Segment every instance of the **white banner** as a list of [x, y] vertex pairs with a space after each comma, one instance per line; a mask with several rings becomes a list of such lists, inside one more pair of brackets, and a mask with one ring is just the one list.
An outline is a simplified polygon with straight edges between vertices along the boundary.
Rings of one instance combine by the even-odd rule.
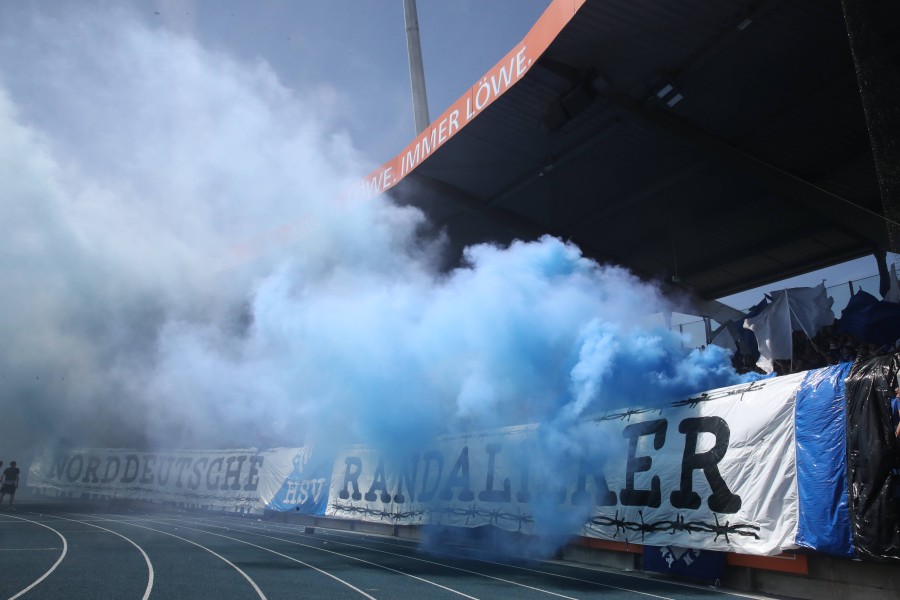
[[714, 391], [659, 409], [634, 409], [584, 422], [577, 431], [555, 432], [546, 427], [517, 427], [493, 432], [441, 438], [420, 454], [399, 458], [386, 455], [376, 448], [359, 446], [340, 453], [334, 464], [327, 513], [331, 516], [404, 524], [436, 524], [471, 527], [489, 524], [529, 534], [580, 535], [636, 543], [774, 555], [794, 546], [798, 508], [794, 438], [794, 395], [804, 373]]
[[264, 450], [246, 449], [216, 450], [180, 450], [168, 452], [153, 452], [117, 449], [76, 449], [60, 453], [48, 453], [33, 462], [29, 470], [27, 485], [38, 494], [69, 497], [118, 498], [177, 503], [186, 506], [225, 508], [243, 512], [262, 512], [282, 487], [294, 468], [293, 459], [301, 451], [297, 447]]

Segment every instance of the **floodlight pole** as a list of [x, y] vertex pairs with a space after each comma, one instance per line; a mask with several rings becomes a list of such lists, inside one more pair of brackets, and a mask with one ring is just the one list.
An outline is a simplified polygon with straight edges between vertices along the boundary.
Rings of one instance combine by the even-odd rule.
[[420, 40], [416, 4], [416, 0], [403, 0], [407, 45], [415, 127], [417, 135], [426, 129], [430, 122], [428, 112], [423, 63]]

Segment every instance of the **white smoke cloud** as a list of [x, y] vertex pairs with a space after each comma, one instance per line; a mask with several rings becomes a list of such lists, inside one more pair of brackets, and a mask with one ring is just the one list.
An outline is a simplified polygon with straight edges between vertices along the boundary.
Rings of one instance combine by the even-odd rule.
[[[577, 248], [552, 238], [500, 248], [485, 245], [468, 248], [465, 265], [447, 274], [434, 269], [440, 242], [420, 241], [421, 213], [378, 199], [360, 202], [335, 201], [367, 169], [348, 139], [329, 124], [336, 89], [287, 90], [265, 63], [244, 64], [184, 37], [140, 24], [123, 9], [24, 19], [4, 34], [0, 65], [0, 177], [6, 188], [0, 199], [1, 334], [8, 343], [0, 358], [3, 415], [20, 414], [22, 427], [0, 441], [0, 450], [55, 440], [99, 446], [149, 444], [166, 446], [297, 445], [310, 438], [336, 443], [362, 439], [406, 450], [441, 432], [538, 421], [566, 429], [585, 416], [619, 405], [654, 403], [737, 381], [719, 349], [688, 353], [671, 331], [639, 327], [646, 315], [667, 308], [660, 291], [617, 267], [601, 266], [581, 256]], [[289, 242], [271, 253], [221, 271], [238, 244], [290, 223]]]
[[395, 245], [409, 244], [418, 215], [376, 201], [358, 206], [330, 202], [365, 171], [346, 136], [328, 128], [332, 90], [311, 89], [301, 94], [285, 89], [265, 64], [242, 64], [164, 30], [144, 27], [127, 12], [108, 7], [49, 16], [19, 12], [19, 21], [4, 30], [0, 63], [0, 170], [5, 189], [0, 201], [0, 267], [4, 283], [0, 327], [7, 342], [0, 367], [9, 394], [3, 398], [5, 411], [24, 411], [20, 442], [42, 432], [70, 439], [138, 440], [163, 436], [151, 426], [183, 400], [176, 389], [165, 397], [150, 395], [147, 388], [171, 389], [157, 379], [157, 361], [167, 365], [167, 352], [188, 352], [166, 342], [173, 330], [240, 332], [253, 281], [271, 266], [270, 257], [220, 274], [235, 245], [287, 223], [303, 222], [303, 247], [294, 249], [296, 275], [332, 270], [345, 261], [384, 270]]

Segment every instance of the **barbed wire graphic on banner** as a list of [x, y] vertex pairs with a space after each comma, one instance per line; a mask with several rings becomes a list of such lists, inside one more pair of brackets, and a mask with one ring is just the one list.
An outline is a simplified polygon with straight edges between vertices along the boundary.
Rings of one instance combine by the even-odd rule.
[[[393, 523], [408, 522], [439, 524], [449, 517], [464, 518], [467, 525], [471, 522], [499, 525], [503, 523], [516, 523], [518, 532], [525, 526], [534, 524], [533, 515], [506, 512], [500, 509], [485, 509], [473, 504], [465, 508], [459, 507], [431, 507], [407, 511], [374, 509], [364, 505], [333, 503], [330, 507], [336, 512], [376, 519]], [[682, 515], [678, 515], [676, 520], [665, 520], [649, 523], [643, 521], [643, 512], [639, 510], [640, 521], [634, 522], [621, 519], [618, 510], [614, 517], [602, 516], [593, 517], [582, 526], [585, 531], [597, 533], [608, 533], [607, 529], [614, 529], [613, 539], [628, 531], [640, 533], [642, 543], [647, 534], [665, 532], [673, 534], [678, 532], [714, 534], [714, 541], [724, 536], [727, 543], [731, 542], [730, 536], [751, 537], [758, 540], [760, 527], [752, 524], [720, 522], [718, 516], [714, 515], [715, 523], [709, 523], [702, 521], [686, 521]]]
[[[719, 400], [733, 396], [743, 396], [744, 394], [762, 389], [767, 386], [767, 381], [762, 380], [752, 382], [746, 385], [724, 390], [718, 390], [712, 393], [703, 393], [698, 396], [673, 402], [668, 406], [675, 408], [688, 406], [692, 408], [702, 403]], [[591, 418], [590, 421], [599, 422], [616, 420], [631, 421], [632, 416], [655, 412], [661, 414], [666, 407], [658, 407], [654, 408], [628, 409], [623, 411], [607, 413], [602, 416]]]
[[439, 524], [449, 517], [464, 518], [467, 525], [471, 522], [483, 523], [486, 519], [488, 524], [497, 525], [504, 523], [517, 523], [517, 531], [521, 531], [523, 526], [534, 524], [533, 516], [519, 512], [515, 513], [506, 512], [501, 509], [485, 509], [476, 504], [472, 504], [465, 508], [459, 507], [428, 507], [416, 510], [408, 511], [374, 509], [363, 505], [332, 503], [331, 507], [333, 511], [373, 518], [394, 523], [405, 521], [413, 521], [417, 523]]
[[702, 403], [726, 398], [734, 396], [740, 396], [742, 401], [744, 394], [760, 390], [766, 387], [768, 382], [765, 380], [758, 380], [745, 385], [723, 390], [719, 390], [710, 393], [704, 392], [698, 396], [670, 403], [672, 407], [681, 407], [688, 406], [693, 408]]
[[632, 416], [653, 412], [661, 413], [663, 409], [661, 408], [648, 408], [646, 409], [631, 409], [621, 412], [604, 414], [604, 416], [593, 418], [592, 421], [597, 422], [616, 420], [630, 421]]
[[588, 531], [600, 531], [604, 529], [615, 528], [614, 538], [628, 531], [640, 533], [642, 543], [646, 534], [665, 532], [672, 534], [678, 532], [715, 534], [713, 540], [717, 541], [720, 536], [724, 536], [727, 543], [731, 543], [730, 536], [751, 537], [758, 540], [761, 527], [751, 524], [733, 524], [728, 521], [720, 523], [718, 516], [713, 514], [716, 523], [709, 523], [701, 521], [686, 521], [682, 515], [678, 515], [676, 520], [665, 520], [649, 523], [643, 521], [643, 512], [639, 510], [640, 522], [627, 521], [619, 518], [618, 510], [613, 518], [606, 516], [598, 516], [591, 519], [585, 524], [584, 529]]

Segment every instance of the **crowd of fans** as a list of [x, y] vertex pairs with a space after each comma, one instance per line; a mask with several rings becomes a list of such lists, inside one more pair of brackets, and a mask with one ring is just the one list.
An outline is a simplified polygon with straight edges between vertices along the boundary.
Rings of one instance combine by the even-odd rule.
[[[791, 360], [777, 360], [773, 361], [776, 374], [781, 375], [815, 369], [846, 362], [864, 361], [876, 357], [900, 351], [900, 339], [896, 345], [881, 345], [862, 343], [852, 335], [838, 331], [836, 325], [822, 328], [811, 340], [803, 332], [797, 331], [793, 332], [793, 355]], [[732, 363], [737, 372], [764, 372], [756, 365], [757, 355], [746, 355], [736, 351], [732, 358]]]

